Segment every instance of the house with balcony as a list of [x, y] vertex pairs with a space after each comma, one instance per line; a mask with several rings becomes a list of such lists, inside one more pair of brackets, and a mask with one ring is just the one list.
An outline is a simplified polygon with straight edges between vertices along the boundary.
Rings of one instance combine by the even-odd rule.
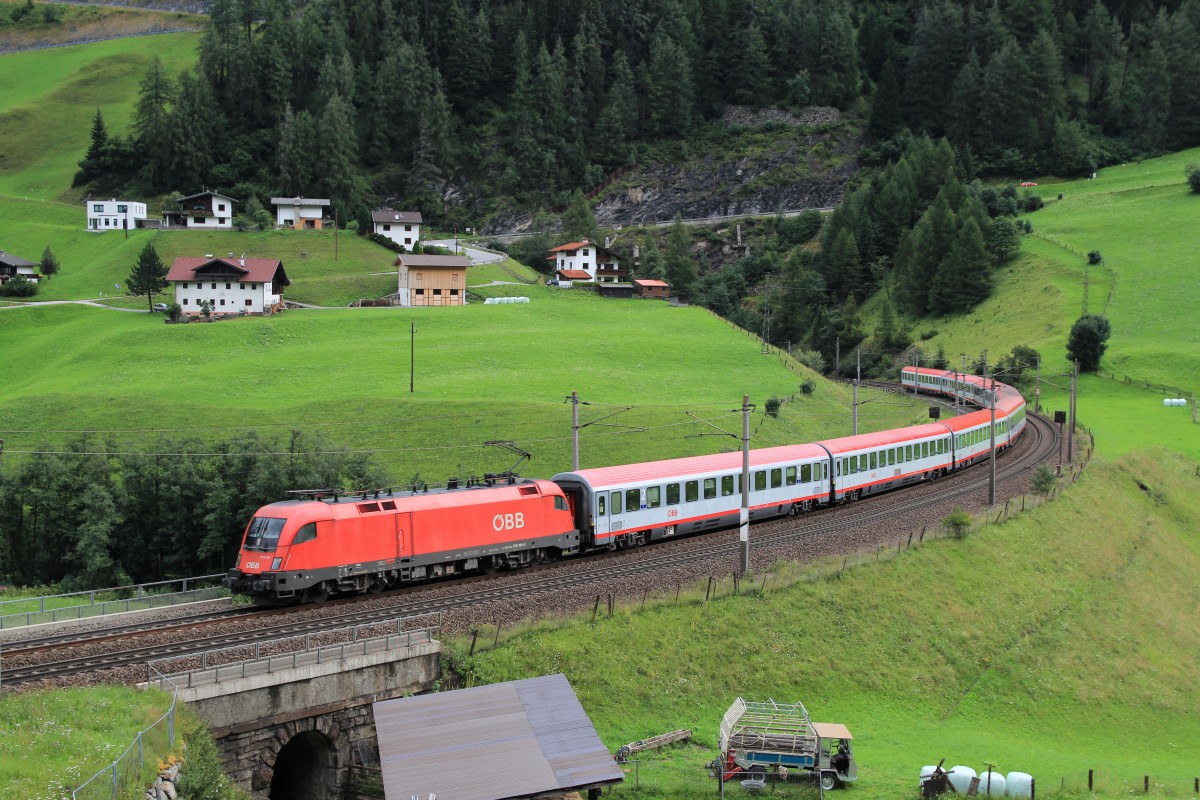
[[39, 264], [19, 257], [0, 249], [0, 283], [4, 283], [19, 276], [32, 283], [37, 283], [40, 279]]
[[[550, 249], [548, 259], [554, 262], [553, 266], [556, 273], [571, 272], [586, 272], [590, 280], [600, 283], [613, 283], [622, 282], [627, 272], [620, 267], [619, 259], [611, 252], [599, 245], [585, 239], [581, 241], [569, 243]], [[573, 281], [580, 278], [568, 278]]]
[[130, 230], [141, 226], [147, 218], [147, 208], [145, 203], [114, 198], [107, 201], [90, 200], [84, 202], [87, 222], [86, 230], [96, 232], [115, 230]]
[[300, 230], [318, 230], [323, 229], [326, 211], [330, 205], [330, 200], [298, 197], [292, 198], [272, 197], [271, 202], [276, 208], [276, 227], [289, 228]]
[[250, 314], [271, 314], [283, 309], [283, 289], [290, 284], [280, 260], [267, 258], [217, 258], [210, 254], [203, 257], [182, 257], [174, 260], [166, 279], [174, 287], [175, 299], [185, 314], [200, 314], [206, 300], [212, 315]]
[[233, 207], [235, 202], [232, 198], [210, 191], [206, 191], [180, 199], [178, 207], [163, 211], [164, 227], [178, 227], [192, 229], [232, 229]]
[[420, 212], [410, 211], [396, 211], [390, 208], [383, 208], [372, 212], [372, 232], [380, 235], [386, 238], [410, 251], [420, 240], [420, 230], [423, 220]]

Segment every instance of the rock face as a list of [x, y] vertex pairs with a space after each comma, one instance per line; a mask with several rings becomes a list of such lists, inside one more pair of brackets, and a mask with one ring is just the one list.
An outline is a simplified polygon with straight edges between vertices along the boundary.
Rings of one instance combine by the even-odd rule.
[[[711, 137], [716, 144], [704, 144], [711, 152], [684, 157], [674, 163], [641, 164], [613, 180], [611, 184], [596, 195], [594, 212], [601, 228], [670, 223], [677, 214], [686, 219], [703, 219], [742, 215], [759, 215], [835, 206], [841, 201], [846, 183], [857, 167], [855, 155], [860, 145], [857, 132], [842, 124], [837, 109], [811, 108], [797, 116], [778, 109], [751, 110], [735, 106], [726, 110], [723, 129]], [[524, 232], [531, 224], [531, 214], [512, 212], [495, 217], [483, 232], [495, 234]]]

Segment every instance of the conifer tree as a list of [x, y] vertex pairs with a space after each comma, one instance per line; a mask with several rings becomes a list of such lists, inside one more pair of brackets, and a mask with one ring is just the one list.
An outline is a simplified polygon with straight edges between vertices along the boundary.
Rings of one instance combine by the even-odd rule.
[[691, 235], [682, 222], [681, 217], [677, 215], [671, 230], [663, 257], [663, 269], [672, 292], [677, 295], [691, 295], [696, 278], [696, 266], [690, 252]]
[[153, 190], [160, 191], [166, 188], [171, 155], [175, 144], [170, 124], [169, 108], [173, 95], [173, 85], [164, 70], [161, 59], [156, 57], [141, 82], [138, 101], [133, 116], [134, 145], [143, 163], [142, 173], [147, 183]]
[[145, 295], [148, 301], [148, 308], [153, 311], [153, 294], [160, 292], [168, 286], [166, 279], [168, 270], [159, 257], [152, 243], [147, 243], [139, 255], [138, 259], [126, 280], [126, 287], [129, 293], [136, 296]]
[[967, 219], [959, 232], [951, 249], [938, 266], [929, 292], [929, 305], [931, 313], [942, 314], [969, 310], [986, 298], [990, 292], [991, 262], [981, 230], [974, 219]]

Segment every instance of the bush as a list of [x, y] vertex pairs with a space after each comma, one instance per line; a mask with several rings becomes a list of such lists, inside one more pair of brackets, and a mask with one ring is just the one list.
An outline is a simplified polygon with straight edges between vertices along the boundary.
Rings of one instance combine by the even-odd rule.
[[1041, 197], [1030, 190], [1026, 190], [1023, 196], [1019, 202], [1019, 206], [1021, 211], [1028, 213], [1036, 211], [1043, 207], [1044, 203]]
[[378, 233], [373, 232], [366, 237], [371, 241], [397, 253], [406, 252], [402, 246]]
[[783, 401], [779, 398], [773, 396], [766, 401], [765, 410], [766, 415], [774, 418], [778, 418], [778, 413]]
[[951, 537], [956, 540], [961, 540], [965, 538], [969, 531], [973, 520], [970, 514], [960, 507], [953, 510], [948, 516], [944, 518], [943, 524]]
[[26, 280], [23, 276], [17, 275], [12, 279], [0, 285], [0, 296], [13, 297], [32, 297], [36, 295], [38, 291], [38, 287], [36, 283]]
[[194, 800], [240, 800], [249, 796], [236, 786], [224, 770], [221, 754], [208, 730], [200, 722], [186, 714], [181, 720], [180, 731], [187, 746], [185, 757], [180, 773], [179, 795]]
[[816, 386], [815, 382], [811, 379], [805, 379], [800, 385], [800, 390], [803, 395], [810, 395], [814, 393]]
[[177, 303], [171, 303], [168, 308], [167, 312], [166, 321], [174, 323], [179, 321], [182, 316], [182, 307]]
[[1187, 165], [1185, 171], [1187, 181], [1193, 193], [1200, 194], [1200, 165], [1194, 163]]
[[1041, 464], [1035, 470], [1031, 478], [1031, 484], [1032, 488], [1037, 494], [1045, 496], [1051, 492], [1057, 483], [1058, 477], [1055, 469], [1047, 464]]
[[813, 350], [804, 350], [799, 355], [797, 359], [800, 363], [806, 366], [816, 372], [823, 374], [827, 367], [827, 363], [824, 357], [819, 351]]
[[1103, 260], [1102, 254], [1097, 250], [1093, 250], [1088, 253], [1087, 257], [1089, 265], [1099, 265]]

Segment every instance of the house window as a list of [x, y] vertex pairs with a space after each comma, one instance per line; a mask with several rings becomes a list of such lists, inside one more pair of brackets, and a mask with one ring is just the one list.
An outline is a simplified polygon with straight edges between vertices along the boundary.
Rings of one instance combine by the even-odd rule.
[[450, 291], [450, 295], [453, 296], [458, 296], [459, 294], [459, 290], [457, 289], [451, 289]]
[[226, 302], [227, 301], [223, 298], [220, 299], [220, 304], [221, 306], [225, 306]]
[[204, 217], [193, 217], [193, 224], [200, 225], [204, 224]]
[[223, 225], [226, 223], [226, 218], [222, 217], [221, 217], [217, 219], [217, 223]]
[[181, 303], [181, 305], [187, 306], [189, 302], [187, 298], [182, 298]]
[[416, 295], [418, 296], [422, 296], [424, 291], [424, 290], [419, 288], [414, 290]]
[[390, 224], [384, 224], [382, 227], [384, 232], [390, 232], [391, 228], [390, 229]]
[[99, 213], [103, 212], [103, 205], [101, 204], [94, 204], [93, 207], [93, 211], [97, 213]]
[[122, 214], [127, 213], [127, 206], [125, 205], [118, 205], [117, 208], [117, 212]]
[[211, 288], [215, 290], [217, 287], [215, 282], [211, 283]]
[[257, 283], [252, 283], [251, 287], [253, 291], [254, 290], [257, 290]]
[[433, 292], [434, 296], [440, 296], [441, 294], [441, 289], [434, 288]]
[[247, 298], [244, 303], [244, 305], [248, 307], [252, 305], [252, 300], [249, 298]]
[[244, 290], [245, 288], [245, 284], [243, 283], [239, 283], [239, 288], [240, 290]]
[[224, 205], [223, 203], [218, 205], [218, 211], [223, 212], [227, 209], [225, 209], [225, 203]]
[[589, 250], [586, 248], [581, 251], [583, 256], [585, 256], [589, 255]]
[[188, 284], [189, 283], [185, 282], [181, 284], [183, 289], [187, 289], [188, 288]]
[[410, 225], [405, 225], [405, 231], [410, 231], [412, 230], [412, 226]]
[[226, 283], [225, 285], [227, 290], [231, 289], [231, 283]]
[[410, 238], [405, 238], [404, 243], [405, 241], [405, 245], [411, 245], [412, 243], [412, 239]]

